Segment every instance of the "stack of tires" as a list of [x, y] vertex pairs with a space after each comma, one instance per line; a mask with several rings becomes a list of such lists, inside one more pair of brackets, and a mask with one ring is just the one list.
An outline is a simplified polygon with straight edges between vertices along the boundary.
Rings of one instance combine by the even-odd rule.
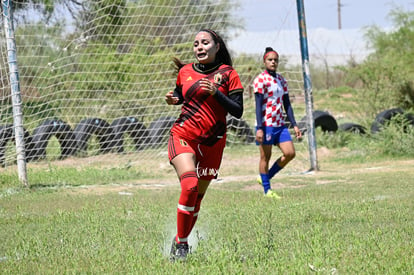
[[[82, 119], [73, 129], [63, 120], [56, 118], [45, 119], [31, 134], [24, 128], [24, 137], [27, 161], [37, 161], [46, 157], [46, 149], [51, 138], [55, 137], [59, 142], [61, 151], [60, 159], [87, 151], [91, 137], [95, 135], [99, 144], [99, 153], [103, 154], [111, 152], [121, 153], [125, 152], [124, 141], [126, 134], [130, 137], [137, 151], [147, 148], [152, 148], [164, 145], [168, 137], [167, 133], [175, 121], [176, 117], [166, 116], [158, 118], [151, 122], [148, 128], [135, 117], [131, 116], [116, 118], [111, 124], [100, 118], [95, 117]], [[317, 110], [313, 112], [314, 128], [320, 127], [323, 132], [333, 133], [339, 130], [360, 134], [365, 134], [366, 130], [363, 126], [350, 122], [338, 125], [336, 120], [329, 112]], [[227, 116], [227, 130], [234, 133], [234, 137], [246, 144], [253, 143], [255, 139], [254, 131], [245, 120]], [[393, 108], [379, 112], [371, 126], [371, 133], [375, 134], [388, 124], [394, 116], [403, 115], [408, 122], [408, 126], [414, 126], [414, 114], [405, 113], [401, 108]], [[0, 126], [0, 164], [4, 166], [7, 142], [14, 142], [14, 132], [12, 123]], [[305, 116], [298, 122], [298, 126], [304, 134], [307, 130], [307, 117]]]
[[[1, 166], [5, 166], [5, 159], [6, 147], [8, 142], [15, 142], [13, 126], [12, 124], [5, 124], [7, 125], [0, 126], [0, 162]], [[31, 149], [31, 145], [32, 137], [31, 137], [29, 132], [25, 129], [24, 130], [24, 141], [26, 145], [26, 148], [30, 150]]]
[[[335, 119], [332, 115], [327, 112], [317, 110], [313, 112], [314, 128], [320, 127], [322, 131], [327, 132], [335, 132], [338, 130], [350, 132], [358, 134], [367, 134], [367, 129], [361, 125], [357, 124], [358, 123], [349, 122], [338, 125]], [[396, 116], [401, 115], [407, 122], [407, 127], [414, 126], [414, 115], [410, 113], [406, 113], [403, 109], [399, 108], [392, 108], [383, 111], [377, 114], [374, 121], [371, 125], [371, 133], [375, 134], [379, 132], [388, 125], [391, 120]], [[307, 124], [306, 126], [307, 117], [305, 116], [299, 121], [298, 126], [304, 134], [307, 130]]]
[[[338, 130], [338, 126], [337, 122], [333, 116], [327, 112], [317, 110], [312, 113], [313, 117], [314, 125], [315, 128], [319, 127], [325, 132], [335, 132]], [[305, 116], [298, 122], [298, 126], [302, 133], [306, 133], [307, 129], [307, 124], [308, 118], [309, 117]]]
[[[87, 151], [90, 140], [93, 135], [99, 142], [99, 153], [103, 154], [111, 152], [115, 152], [120, 153], [124, 152], [124, 141], [125, 135], [129, 135], [133, 142], [136, 150], [141, 150], [147, 147], [156, 147], [165, 143], [167, 133], [176, 119], [172, 117], [162, 117], [153, 121], [148, 128], [135, 117], [128, 116], [115, 119], [111, 124], [100, 118], [95, 117], [83, 119], [72, 129], [71, 126], [62, 120], [57, 118], [46, 119], [37, 127], [33, 131], [32, 135], [24, 129], [25, 137], [26, 158], [27, 162], [40, 160], [46, 158], [46, 149], [51, 138], [54, 137], [58, 140], [60, 146], [61, 152], [59, 159], [63, 159], [70, 156]], [[12, 123], [0, 126], [0, 162], [3, 167], [5, 164], [5, 156], [7, 143], [15, 141], [14, 132]]]
[[390, 108], [392, 109], [388, 109], [381, 112], [376, 116], [374, 121], [371, 125], [371, 133], [375, 134], [379, 132], [391, 122], [391, 120], [397, 116], [402, 116], [404, 120], [406, 120], [407, 124], [406, 127], [414, 127], [414, 115], [410, 113], [405, 112], [402, 108]]

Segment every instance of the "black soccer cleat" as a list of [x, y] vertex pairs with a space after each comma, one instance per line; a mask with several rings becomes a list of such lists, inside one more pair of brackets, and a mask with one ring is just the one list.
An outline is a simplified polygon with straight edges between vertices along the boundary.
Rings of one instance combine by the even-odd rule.
[[170, 256], [170, 260], [173, 261], [185, 261], [189, 252], [189, 245], [186, 243], [177, 243], [174, 238], [171, 248]]

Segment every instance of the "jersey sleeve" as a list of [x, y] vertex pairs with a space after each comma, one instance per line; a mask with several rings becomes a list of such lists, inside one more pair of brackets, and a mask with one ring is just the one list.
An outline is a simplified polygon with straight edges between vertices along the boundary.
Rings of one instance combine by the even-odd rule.
[[282, 75], [281, 77], [281, 81], [283, 89], [283, 94], [288, 94], [288, 84], [286, 80]]
[[182, 87], [181, 82], [181, 69], [178, 73], [176, 81], [176, 86]]
[[255, 105], [256, 121], [256, 125], [258, 128], [259, 129], [263, 129], [262, 123], [263, 115], [262, 109], [263, 99], [263, 94], [257, 93], [255, 93]]
[[176, 87], [173, 92], [173, 96], [178, 98], [178, 100], [176, 104], [174, 105], [178, 105], [183, 103], [184, 102], [184, 98], [182, 94], [182, 87], [177, 85], [176, 86]]
[[264, 94], [264, 79], [262, 75], [263, 74], [260, 74], [254, 79], [253, 84], [254, 93]]
[[244, 89], [241, 82], [240, 78], [238, 74], [235, 70], [233, 70], [230, 75], [229, 82], [229, 95], [240, 92], [243, 92]]

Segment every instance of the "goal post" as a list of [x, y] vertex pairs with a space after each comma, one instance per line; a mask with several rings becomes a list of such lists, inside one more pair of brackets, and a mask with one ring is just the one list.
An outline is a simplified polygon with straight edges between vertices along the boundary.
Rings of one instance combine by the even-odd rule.
[[[243, 150], [248, 155], [259, 155], [254, 140], [255, 112], [254, 97], [251, 86], [254, 77], [264, 70], [262, 59], [264, 48], [271, 46], [278, 50], [281, 60], [278, 71], [287, 79], [297, 122], [306, 117], [306, 108], [300, 46], [298, 38], [298, 14], [295, 0], [267, 2], [268, 9], [283, 9], [284, 17], [278, 18], [245, 7], [257, 5], [257, 0], [182, 1], [178, 0], [108, 0], [86, 1], [65, 0], [57, 1], [11, 1], [14, 16], [15, 43], [19, 68], [19, 78], [23, 115], [21, 123], [13, 124], [12, 82], [6, 69], [8, 52], [5, 29], [0, 30], [0, 129], [0, 159], [2, 166], [13, 166], [19, 161], [10, 130], [22, 125], [21, 132], [17, 135], [23, 137], [26, 165], [37, 162], [58, 162], [73, 158], [77, 164], [90, 165], [94, 163], [116, 159], [117, 165], [124, 160], [128, 165], [154, 159], [167, 162], [166, 156], [168, 131], [180, 111], [180, 106], [168, 106], [163, 98], [167, 92], [175, 87], [176, 75], [171, 58], [178, 57], [187, 62], [193, 62], [192, 41], [197, 31], [204, 28], [214, 29], [224, 38], [233, 58], [233, 63], [245, 89], [244, 98], [244, 113], [241, 121], [228, 116], [228, 147]], [[299, 165], [291, 165], [288, 172], [301, 172], [308, 168], [310, 155], [306, 148], [310, 142], [303, 141], [294, 143], [298, 150], [295, 160]], [[252, 31], [245, 25], [253, 24], [267, 28]], [[271, 24], [260, 22], [266, 17]], [[2, 12], [2, 22], [6, 19]]]
[[13, 123], [15, 142], [18, 176], [20, 181], [24, 186], [28, 186], [25, 151], [24, 138], [23, 119], [22, 102], [20, 90], [19, 75], [17, 60], [15, 39], [14, 34], [11, 0], [2, 0], [2, 15], [3, 19], [7, 53], [7, 59], [10, 78], [11, 97], [12, 105]]
[[306, 109], [306, 119], [308, 142], [309, 146], [310, 166], [310, 171], [315, 171], [319, 170], [317, 159], [316, 148], [315, 126], [313, 114], [313, 104], [312, 87], [312, 83], [310, 73], [309, 59], [308, 46], [304, 4], [303, 0], [297, 0], [297, 6], [298, 20], [300, 43], [302, 62], [304, 85], [304, 90]]

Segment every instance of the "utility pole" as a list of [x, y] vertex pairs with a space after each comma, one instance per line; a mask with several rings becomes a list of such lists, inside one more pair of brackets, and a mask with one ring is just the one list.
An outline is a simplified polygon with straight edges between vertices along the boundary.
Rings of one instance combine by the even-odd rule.
[[338, 21], [338, 29], [340, 30], [342, 29], [341, 18], [341, 1], [339, 0], [337, 0], [337, 5]]

